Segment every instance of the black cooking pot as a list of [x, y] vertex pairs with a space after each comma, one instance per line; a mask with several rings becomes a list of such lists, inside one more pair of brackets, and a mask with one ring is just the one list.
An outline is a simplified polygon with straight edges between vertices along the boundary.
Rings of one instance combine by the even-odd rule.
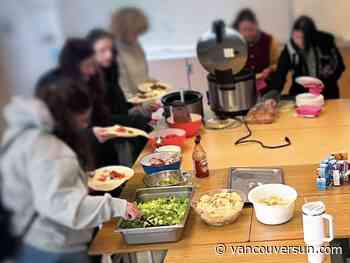
[[[203, 109], [203, 96], [200, 92], [191, 90], [188, 90], [184, 91], [184, 98], [185, 102], [184, 102], [187, 109], [190, 113], [193, 113], [201, 115], [203, 119], [204, 118]], [[173, 92], [166, 95], [162, 97], [161, 101], [164, 107], [164, 114], [167, 119], [171, 114], [171, 106], [172, 108], [174, 102], [176, 101], [180, 101], [181, 100], [181, 96], [179, 91], [175, 92]]]

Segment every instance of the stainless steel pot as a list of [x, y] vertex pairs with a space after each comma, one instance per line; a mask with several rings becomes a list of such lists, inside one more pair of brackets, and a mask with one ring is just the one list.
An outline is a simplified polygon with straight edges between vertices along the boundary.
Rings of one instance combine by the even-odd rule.
[[220, 20], [214, 22], [212, 30], [204, 34], [199, 40], [197, 44], [197, 55], [200, 62], [205, 69], [209, 72], [208, 79], [209, 90], [208, 93], [208, 100], [212, 111], [218, 116], [226, 117], [244, 114], [255, 105], [257, 98], [255, 84], [255, 77], [254, 73], [245, 69], [248, 53], [247, 45], [243, 37], [236, 31], [225, 26], [224, 22]]
[[242, 71], [241, 73], [236, 75], [234, 79], [233, 83], [221, 83], [216, 80], [216, 76], [211, 74], [208, 75], [209, 90], [208, 99], [212, 112], [213, 111], [218, 115], [231, 115], [234, 113], [238, 115], [247, 111], [254, 105], [256, 104], [257, 97], [255, 83], [254, 73], [249, 71]]
[[[185, 90], [184, 93], [185, 106], [190, 113], [194, 113], [198, 114], [202, 116], [202, 118], [204, 117], [203, 110], [203, 96], [200, 92], [191, 90]], [[164, 114], [166, 118], [171, 116], [171, 106], [172, 108], [174, 102], [177, 101], [181, 100], [180, 93], [178, 90], [177, 92], [173, 92], [166, 95], [162, 97], [161, 101], [164, 107]]]

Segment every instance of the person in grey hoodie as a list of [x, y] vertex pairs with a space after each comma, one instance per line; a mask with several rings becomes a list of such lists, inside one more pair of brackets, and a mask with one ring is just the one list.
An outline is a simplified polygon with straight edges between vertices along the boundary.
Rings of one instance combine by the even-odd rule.
[[35, 98], [29, 99], [15, 97], [4, 110], [4, 114], [7, 125], [3, 138], [0, 165], [2, 184], [2, 199], [4, 203], [13, 213], [13, 226], [15, 234], [23, 239], [23, 244], [16, 262], [46, 262], [89, 262], [87, 254], [87, 243], [92, 239], [92, 229], [115, 217], [136, 218], [140, 215], [135, 205], [124, 200], [112, 197], [108, 194], [101, 196], [89, 196], [86, 174], [82, 171], [80, 163], [88, 155], [84, 150], [84, 143], [80, 139], [79, 130], [85, 128], [89, 123], [91, 108], [90, 99], [83, 84], [70, 79], [60, 78], [48, 84], [37, 88]]

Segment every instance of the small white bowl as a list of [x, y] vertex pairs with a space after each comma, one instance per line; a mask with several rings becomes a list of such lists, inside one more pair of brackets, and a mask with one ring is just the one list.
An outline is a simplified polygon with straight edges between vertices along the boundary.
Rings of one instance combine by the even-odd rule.
[[[264, 184], [256, 187], [249, 192], [248, 197], [249, 202], [253, 204], [256, 216], [258, 221], [264, 224], [272, 225], [276, 225], [285, 223], [289, 221], [293, 216], [295, 205], [295, 201], [297, 197], [297, 193], [295, 189], [287, 185], [279, 184]], [[269, 206], [261, 202], [261, 200], [272, 196], [278, 196], [286, 200], [287, 204], [279, 205], [273, 205]]]
[[165, 145], [160, 147], [155, 150], [157, 152], [172, 152], [181, 154], [182, 150], [181, 152], [181, 147], [176, 145]]

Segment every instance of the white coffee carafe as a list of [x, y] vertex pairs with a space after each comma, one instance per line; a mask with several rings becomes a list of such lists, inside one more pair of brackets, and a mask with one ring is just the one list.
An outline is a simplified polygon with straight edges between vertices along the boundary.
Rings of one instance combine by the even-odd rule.
[[[323, 202], [319, 201], [317, 202], [313, 202], [305, 203], [302, 208], [303, 214], [303, 222], [304, 240], [306, 244], [309, 248], [308, 253], [308, 262], [313, 263], [322, 263], [324, 259], [325, 255], [319, 252], [321, 247], [325, 245], [323, 243], [332, 241], [334, 237], [333, 224], [333, 217], [330, 215], [325, 213], [325, 206]], [[325, 220], [329, 221], [328, 222], [328, 228], [329, 236], [325, 238]]]

